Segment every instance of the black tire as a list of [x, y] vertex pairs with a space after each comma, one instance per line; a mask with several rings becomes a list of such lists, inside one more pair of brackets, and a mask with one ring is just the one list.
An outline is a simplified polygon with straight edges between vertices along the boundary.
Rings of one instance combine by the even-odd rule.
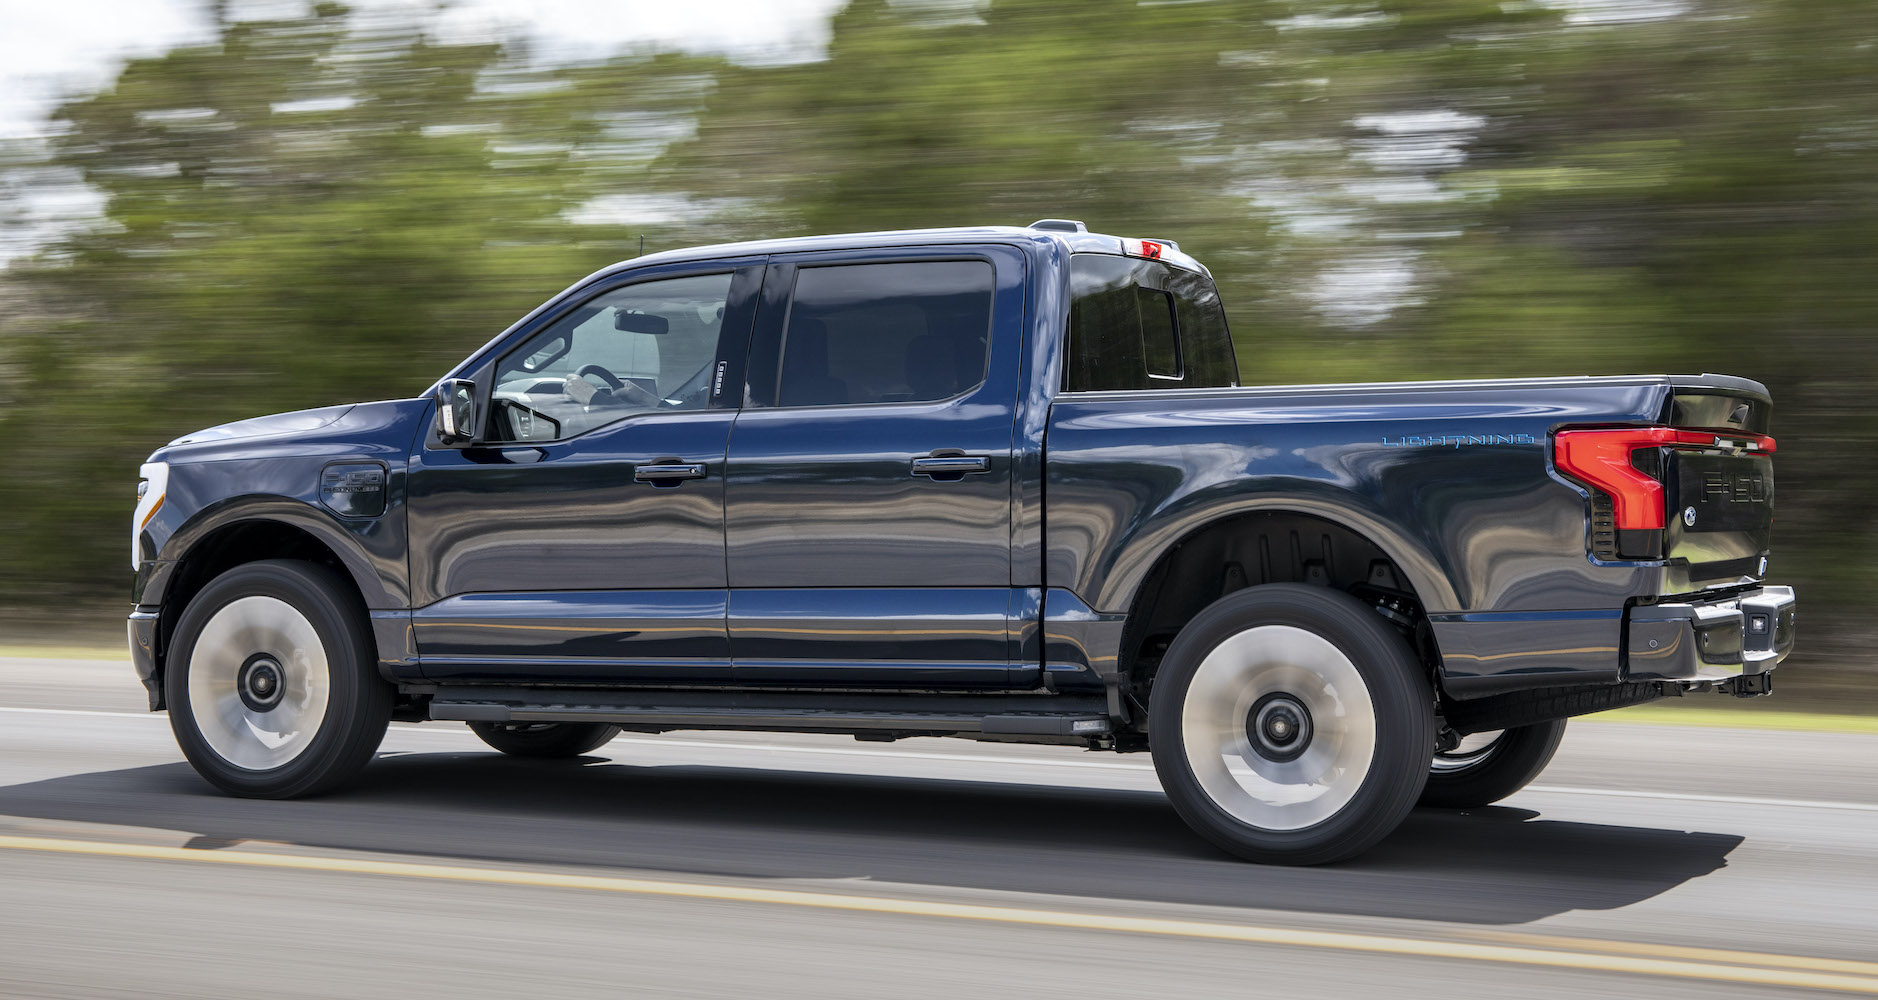
[[[167, 661], [164, 683], [172, 730], [185, 756], [200, 775], [223, 792], [244, 797], [291, 798], [328, 791], [355, 775], [372, 757], [387, 731], [395, 691], [377, 672], [375, 651], [367, 630], [365, 611], [349, 581], [327, 567], [296, 560], [266, 560], [239, 565], [214, 579], [197, 594], [181, 615]], [[213, 689], [233, 658], [245, 658], [236, 676], [249, 677], [265, 669], [257, 664], [272, 657], [302, 671], [302, 693], [324, 675], [324, 708], [303, 708], [297, 717], [278, 715], [315, 702], [296, 697], [291, 677], [279, 681], [273, 707], [260, 712], [241, 695], [242, 681], [231, 682], [227, 695], [215, 699]], [[255, 721], [281, 717], [283, 727], [297, 718], [307, 723], [286, 740], [294, 756], [276, 763], [258, 758], [280, 753], [258, 737], [248, 746], [219, 704]], [[277, 630], [245, 626], [240, 613], [253, 608]], [[297, 619], [268, 601], [280, 602], [299, 614]], [[206, 731], [199, 701], [210, 708]], [[235, 710], [229, 696], [246, 707]], [[201, 641], [212, 627], [209, 644]]]
[[1418, 804], [1428, 807], [1460, 809], [1481, 807], [1498, 801], [1522, 789], [1539, 775], [1552, 759], [1566, 729], [1566, 720], [1561, 719], [1506, 730], [1488, 746], [1468, 755], [1437, 755]]
[[612, 740], [620, 731], [618, 726], [601, 723], [522, 723], [468, 722], [468, 727], [484, 742], [502, 753], [514, 756], [541, 758], [568, 758], [588, 754]]
[[[1351, 858], [1375, 845], [1397, 827], [1415, 803], [1428, 773], [1434, 737], [1432, 694], [1426, 675], [1406, 642], [1376, 612], [1345, 593], [1297, 584], [1270, 584], [1237, 591], [1210, 605], [1183, 628], [1162, 659], [1150, 696], [1150, 745], [1157, 772], [1176, 810], [1198, 833], [1230, 853], [1261, 863], [1320, 864]], [[1241, 774], [1265, 768], [1282, 783], [1287, 775], [1307, 777], [1317, 768], [1328, 789], [1305, 803], [1263, 800], [1246, 789]], [[1366, 741], [1372, 749], [1363, 772], [1323, 761], [1356, 762]], [[1312, 699], [1336, 709], [1319, 721], [1310, 710]], [[1362, 716], [1359, 694], [1368, 697], [1369, 723], [1350, 724]], [[1287, 732], [1303, 745], [1273, 743]], [[1292, 786], [1307, 791], [1318, 786], [1313, 779]], [[1186, 722], [1190, 711], [1197, 721], [1190, 736]], [[1295, 710], [1292, 726], [1281, 717]], [[1212, 657], [1230, 639], [1235, 645]]]

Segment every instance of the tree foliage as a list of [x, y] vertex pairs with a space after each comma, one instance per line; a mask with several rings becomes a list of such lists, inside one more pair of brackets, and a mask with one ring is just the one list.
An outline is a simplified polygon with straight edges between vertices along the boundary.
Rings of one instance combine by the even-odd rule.
[[1104, 230], [1173, 238], [1213, 267], [1226, 299], [1248, 382], [1711, 369], [1762, 378], [1775, 389], [1781, 441], [1778, 576], [1798, 580], [1842, 637], [1874, 594], [1873, 389], [1878, 386], [1878, 87], [1878, 7], [1829, 0], [1380, 0], [1346, 4], [1282, 0], [1153, 5], [1001, 0], [986, 5], [855, 0], [835, 16], [825, 59], [774, 66], [638, 51], [597, 63], [558, 65], [508, 44], [448, 44], [326, 4], [288, 20], [222, 23], [216, 42], [128, 63], [109, 89], [65, 105], [54, 115], [52, 158], [107, 196], [105, 220], [0, 273], [0, 498], [11, 524], [0, 545], [0, 591], [48, 601], [119, 587], [125, 496], [137, 460], [162, 441], [202, 425], [261, 412], [415, 391], [558, 287], [635, 249], [794, 233], [1081, 218]]

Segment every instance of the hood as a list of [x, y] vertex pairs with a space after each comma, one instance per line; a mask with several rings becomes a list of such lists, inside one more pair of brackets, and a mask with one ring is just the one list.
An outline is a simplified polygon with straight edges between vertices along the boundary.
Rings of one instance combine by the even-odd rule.
[[189, 445], [312, 431], [335, 423], [357, 404], [343, 404], [251, 418], [215, 426], [187, 434], [170, 442], [169, 446]]

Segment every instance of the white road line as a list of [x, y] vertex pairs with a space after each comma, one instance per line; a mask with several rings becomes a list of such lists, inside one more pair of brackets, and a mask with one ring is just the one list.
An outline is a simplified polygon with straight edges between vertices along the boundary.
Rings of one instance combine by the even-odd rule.
[[1612, 797], [1711, 802], [1733, 804], [1878, 812], [1878, 804], [1814, 800], [1804, 800], [1708, 794], [1621, 790], [1563, 786], [1531, 785], [1522, 791], [1536, 793], [1555, 793]]
[[0, 707], [0, 712], [32, 714], [126, 718], [167, 718], [164, 716], [146, 712], [120, 712], [97, 710], [83, 710], [19, 707]]
[[[751, 752], [923, 760], [959, 763], [1059, 767], [1152, 772], [1152, 764], [1114, 761], [942, 753], [887, 749], [807, 746], [666, 737], [620, 736], [612, 742], [670, 748], [683, 747]], [[1695, 793], [1609, 789], [1574, 786], [1530, 785], [1522, 793], [1559, 794], [1847, 811], [1878, 812], [1878, 804], [1819, 800], [1805, 800]], [[0, 713], [10, 713], [164, 720], [167, 716], [144, 712], [11, 707], [0, 706]], [[392, 732], [460, 739], [468, 735], [465, 731], [400, 723]]]

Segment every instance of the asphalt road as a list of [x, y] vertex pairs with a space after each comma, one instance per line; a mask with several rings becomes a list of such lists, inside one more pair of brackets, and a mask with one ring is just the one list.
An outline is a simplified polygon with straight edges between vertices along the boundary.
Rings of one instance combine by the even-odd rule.
[[217, 796], [182, 763], [163, 716], [148, 715], [125, 663], [0, 659], [0, 996], [376, 997], [452, 996], [862, 997], [1712, 997], [1792, 995], [1809, 990], [1878, 993], [1878, 736], [1577, 723], [1541, 782], [1500, 806], [1469, 813], [1420, 811], [1382, 847], [1355, 862], [1318, 869], [1261, 868], [1224, 857], [1187, 831], [1160, 794], [1146, 758], [932, 739], [880, 745], [833, 737], [696, 734], [621, 738], [586, 760], [542, 763], [503, 759], [453, 723], [395, 727], [358, 787], [318, 800], [260, 803]]

